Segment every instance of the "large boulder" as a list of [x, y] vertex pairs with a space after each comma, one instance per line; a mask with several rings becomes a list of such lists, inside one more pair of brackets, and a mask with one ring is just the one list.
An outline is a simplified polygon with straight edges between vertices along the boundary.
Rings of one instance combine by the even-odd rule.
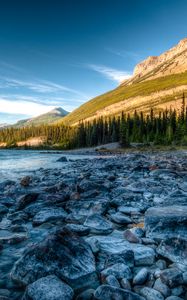
[[62, 281], [56, 276], [52, 275], [48, 275], [50, 276], [43, 277], [39, 279], [33, 283], [29, 285], [28, 286], [22, 300], [72, 300], [73, 298], [73, 291], [71, 287]]
[[171, 237], [171, 238], [180, 236], [187, 237], [187, 206], [168, 206], [166, 207], [153, 207], [148, 209], [145, 214], [145, 221], [146, 233], [147, 237], [162, 239]]
[[[114, 260], [117, 262], [124, 262], [126, 264], [131, 267], [133, 263], [137, 266], [146, 265], [151, 265], [154, 263], [155, 257], [155, 251], [151, 248], [147, 246], [145, 246], [141, 244], [134, 244], [130, 243], [123, 238], [123, 232], [119, 233], [113, 232], [113, 233], [107, 236], [94, 236], [86, 238], [86, 240], [90, 245], [97, 244], [97, 246], [99, 250], [99, 254], [103, 259], [104, 257], [107, 262], [110, 261]], [[124, 257], [124, 261], [123, 261], [123, 257]], [[121, 258], [121, 260], [118, 259]]]
[[89, 246], [83, 239], [67, 230], [68, 229], [64, 229], [50, 235], [43, 241], [28, 248], [23, 255], [15, 264], [12, 270], [11, 275], [12, 280], [18, 284], [24, 286], [29, 284], [44, 276], [55, 274], [76, 290], [88, 288], [97, 286], [97, 278], [95, 266], [95, 259]]
[[187, 238], [177, 237], [179, 238], [169, 238], [165, 240], [163, 240], [157, 248], [156, 250], [158, 254], [162, 255], [162, 256], [167, 258], [173, 262], [180, 263], [187, 265]]

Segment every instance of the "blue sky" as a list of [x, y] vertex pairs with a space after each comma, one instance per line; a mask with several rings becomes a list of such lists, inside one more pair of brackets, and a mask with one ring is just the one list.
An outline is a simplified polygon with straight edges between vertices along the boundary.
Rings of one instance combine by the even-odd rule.
[[21, 0], [1, 0], [0, 9], [0, 123], [12, 123], [17, 120], [41, 114], [48, 111], [54, 107], [60, 106], [67, 110], [71, 111], [93, 97], [116, 87], [122, 79], [127, 78], [131, 75], [136, 64], [150, 55], [158, 55], [178, 43], [180, 39], [187, 37], [187, 0], [181, 0], [100, 0]]

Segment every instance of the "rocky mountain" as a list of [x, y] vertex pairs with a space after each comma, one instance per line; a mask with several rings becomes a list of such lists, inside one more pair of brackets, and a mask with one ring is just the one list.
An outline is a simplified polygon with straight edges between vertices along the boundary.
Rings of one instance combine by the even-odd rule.
[[177, 74], [182, 72], [187, 71], [187, 38], [181, 40], [177, 45], [167, 51], [163, 53], [159, 56], [150, 56], [146, 59], [138, 64], [135, 68], [133, 73], [133, 77], [129, 80], [124, 82], [129, 84], [134, 82], [139, 79], [142, 80], [148, 80], [172, 74]]
[[21, 120], [17, 122], [14, 126], [15, 127], [21, 127], [35, 125], [50, 124], [55, 122], [61, 119], [67, 115], [69, 113], [60, 107], [57, 108], [55, 108], [47, 113], [41, 115], [30, 119]]
[[81, 120], [89, 120], [101, 116], [116, 115], [122, 112], [132, 113], [135, 109], [138, 111], [142, 111], [148, 113], [152, 107], [156, 112], [161, 111], [166, 108], [175, 107], [176, 109], [180, 109], [182, 96], [185, 91], [187, 94], [187, 37], [179, 42], [176, 46], [165, 52], [159, 56], [151, 56], [136, 66], [132, 77], [124, 82], [115, 89], [93, 99], [84, 104], [64, 118], [63, 121], [68, 124], [75, 124]]

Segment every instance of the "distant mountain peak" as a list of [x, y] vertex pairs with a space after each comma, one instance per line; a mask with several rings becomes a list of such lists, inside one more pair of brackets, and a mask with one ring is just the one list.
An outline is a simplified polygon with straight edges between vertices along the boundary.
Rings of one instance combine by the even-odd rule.
[[33, 118], [18, 121], [14, 126], [17, 127], [22, 127], [34, 125], [50, 124], [54, 123], [59, 120], [66, 116], [69, 112], [60, 107], [57, 107], [46, 113]]
[[66, 115], [69, 113], [61, 107], [57, 107], [53, 109], [46, 114], [51, 114], [49, 113], [53, 114], [62, 115]]

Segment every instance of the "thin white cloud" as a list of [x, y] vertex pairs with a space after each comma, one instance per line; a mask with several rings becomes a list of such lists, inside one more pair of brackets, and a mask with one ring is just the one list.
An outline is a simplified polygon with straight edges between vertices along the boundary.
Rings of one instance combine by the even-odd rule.
[[0, 98], [0, 112], [2, 113], [6, 113], [15, 115], [17, 114], [22, 115], [26, 115], [34, 117], [47, 112], [53, 109], [56, 106], [44, 105], [27, 101], [14, 101], [6, 99]]
[[130, 72], [119, 70], [102, 65], [88, 64], [87, 67], [94, 71], [95, 71], [101, 74], [107, 78], [113, 81], [117, 81], [119, 83], [125, 80], [130, 78], [133, 75]]
[[139, 54], [132, 51], [121, 50], [117, 50], [112, 48], [106, 48], [107, 51], [117, 56], [124, 58], [130, 57], [131, 59], [136, 60], [134, 61], [140, 60], [140, 56]]

